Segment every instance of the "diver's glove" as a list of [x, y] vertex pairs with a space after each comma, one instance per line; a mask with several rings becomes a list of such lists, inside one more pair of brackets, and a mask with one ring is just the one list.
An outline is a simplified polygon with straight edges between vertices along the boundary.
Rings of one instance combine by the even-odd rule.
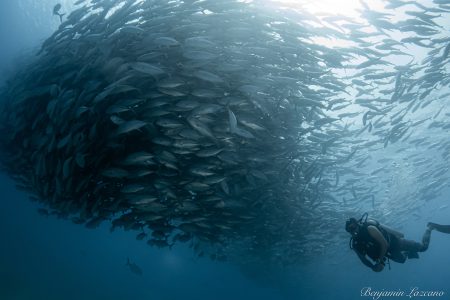
[[373, 271], [377, 272], [381, 272], [384, 268], [385, 265], [383, 259], [378, 259], [377, 258], [376, 263], [372, 268]]

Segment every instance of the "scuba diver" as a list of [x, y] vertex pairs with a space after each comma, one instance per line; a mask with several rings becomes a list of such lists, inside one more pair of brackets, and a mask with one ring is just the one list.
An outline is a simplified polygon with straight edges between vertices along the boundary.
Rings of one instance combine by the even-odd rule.
[[345, 229], [352, 235], [350, 242], [350, 248], [355, 251], [362, 263], [376, 272], [380, 272], [384, 269], [386, 258], [390, 266], [390, 260], [400, 263], [404, 263], [407, 258], [419, 258], [418, 252], [423, 252], [427, 250], [430, 242], [431, 232], [433, 230], [444, 233], [450, 234], [450, 225], [441, 225], [429, 222], [421, 243], [414, 241], [405, 239], [403, 234], [386, 226], [381, 224], [377, 220], [368, 219], [368, 213], [366, 213], [358, 220], [352, 217], [346, 221]]
[[59, 16], [60, 20], [61, 24], [62, 23], [62, 19], [65, 14], [64, 13], [60, 13], [61, 5], [60, 3], [59, 3], [55, 5], [53, 9], [53, 15], [55, 15]]

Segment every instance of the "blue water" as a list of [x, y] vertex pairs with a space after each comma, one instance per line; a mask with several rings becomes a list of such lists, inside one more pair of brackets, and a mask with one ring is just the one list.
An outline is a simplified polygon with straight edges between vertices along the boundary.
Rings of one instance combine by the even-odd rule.
[[[110, 233], [107, 225], [92, 230], [52, 217], [45, 217], [38, 214], [36, 205], [28, 200], [26, 195], [16, 190], [12, 181], [3, 174], [0, 178], [1, 207], [0, 212], [0, 234], [1, 238], [0, 259], [0, 299], [160, 299], [164, 300], [175, 299], [198, 300], [221, 299], [362, 299], [360, 292], [363, 287], [371, 287], [375, 290], [404, 290], [409, 292], [411, 287], [417, 287], [422, 290], [443, 290], [447, 295], [439, 299], [450, 299], [448, 256], [450, 245], [450, 238], [443, 234], [433, 233], [430, 249], [421, 255], [421, 259], [408, 261], [403, 265], [391, 263], [391, 270], [375, 273], [363, 266], [348, 248], [348, 239], [344, 240], [329, 252], [337, 254], [319, 257], [301, 268], [273, 274], [270, 279], [262, 281], [256, 276], [245, 275], [237, 267], [224, 263], [195, 258], [188, 248], [176, 247], [171, 251], [152, 248], [141, 241], [136, 241], [134, 233], [120, 230]], [[425, 222], [414, 222], [402, 230], [408, 237], [419, 240], [423, 232]], [[140, 277], [130, 272], [125, 265], [127, 256], [143, 269], [144, 275]], [[443, 211], [432, 220], [445, 223], [447, 213]], [[261, 265], [261, 272], [266, 271]]]
[[[363, 287], [370, 287], [374, 290], [401, 290], [408, 294], [411, 288], [416, 287], [420, 290], [445, 292], [444, 296], [433, 298], [450, 300], [449, 266], [450, 236], [433, 232], [430, 249], [417, 260], [412, 260], [403, 265], [392, 263], [391, 270], [375, 273], [363, 266], [348, 247], [348, 238], [343, 239], [332, 249], [299, 267], [276, 271], [268, 270], [263, 265], [251, 270], [241, 270], [238, 266], [196, 258], [190, 249], [177, 246], [170, 251], [151, 248], [144, 242], [135, 240], [135, 233], [120, 230], [110, 233], [109, 226], [105, 224], [93, 231], [65, 220], [60, 220], [53, 216], [45, 217], [38, 214], [36, 204], [29, 201], [27, 195], [15, 189], [14, 182], [4, 174], [0, 174], [0, 299], [88, 299], [148, 299], [163, 300], [180, 299], [184, 300], [279, 299], [373, 299], [360, 294]], [[7, 0], [0, 3], [0, 82], [21, 62], [19, 56], [38, 44], [56, 28], [58, 22], [49, 12], [53, 4], [26, 12], [19, 3], [37, 3], [32, 2]], [[408, 221], [402, 229], [408, 238], [420, 240], [428, 220], [420, 219]], [[419, 213], [429, 215], [426, 211], [448, 202], [449, 190], [439, 199], [433, 199], [432, 204]], [[144, 271], [142, 278], [134, 274], [125, 266], [127, 258], [139, 265]], [[449, 223], [447, 208], [432, 216], [435, 222]], [[344, 227], [328, 229], [332, 232], [342, 232]]]

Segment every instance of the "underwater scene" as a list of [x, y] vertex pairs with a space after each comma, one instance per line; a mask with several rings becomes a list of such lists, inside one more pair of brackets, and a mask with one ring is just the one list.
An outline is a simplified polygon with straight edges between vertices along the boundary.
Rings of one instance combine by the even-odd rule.
[[201, 300], [450, 299], [450, 108], [450, 10], [450, 0], [68, 0], [61, 1], [7, 0], [0, 2], [0, 299]]

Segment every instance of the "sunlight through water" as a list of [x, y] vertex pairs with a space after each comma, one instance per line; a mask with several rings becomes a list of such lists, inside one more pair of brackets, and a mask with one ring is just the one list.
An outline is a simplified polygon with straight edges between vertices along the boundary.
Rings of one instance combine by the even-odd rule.
[[297, 7], [300, 8], [304, 8], [315, 14], [343, 15], [349, 17], [358, 17], [359, 15], [358, 10], [362, 8], [362, 6], [359, 0], [338, 0], [340, 1], [332, 0], [277, 0], [285, 5], [293, 8]]

